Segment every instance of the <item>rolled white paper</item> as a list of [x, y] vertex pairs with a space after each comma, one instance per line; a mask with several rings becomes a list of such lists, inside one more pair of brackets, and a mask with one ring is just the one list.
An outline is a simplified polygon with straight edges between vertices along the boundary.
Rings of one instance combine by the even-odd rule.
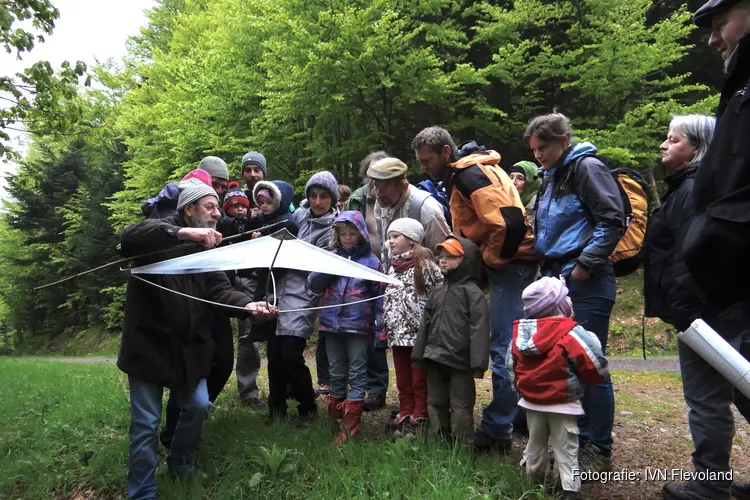
[[677, 336], [702, 357], [746, 396], [750, 399], [750, 362], [746, 359], [703, 320], [697, 319], [692, 323], [691, 327]]

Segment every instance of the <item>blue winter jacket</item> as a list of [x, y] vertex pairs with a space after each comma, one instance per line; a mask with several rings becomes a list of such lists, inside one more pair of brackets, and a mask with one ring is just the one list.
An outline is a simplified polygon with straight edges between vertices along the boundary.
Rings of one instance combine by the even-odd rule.
[[[368, 335], [375, 335], [376, 340], [384, 335], [382, 319], [383, 299], [378, 299], [349, 306], [322, 309], [319, 320], [319, 330], [324, 332], [345, 333]], [[311, 273], [308, 279], [309, 288], [316, 294], [323, 293], [321, 306], [327, 306], [354, 302], [378, 296], [383, 293], [384, 287], [382, 283], [320, 273]], [[338, 255], [375, 270], [382, 272], [381, 262], [371, 251], [368, 232], [362, 214], [358, 211], [346, 211], [337, 216], [334, 224], [349, 222], [356, 227], [365, 242], [349, 250], [342, 249], [337, 241], [333, 241], [336, 233], [332, 230], [332, 251]]]
[[[624, 209], [622, 199], [616, 182], [605, 165], [594, 155], [598, 149], [590, 143], [584, 142], [574, 146], [564, 153], [562, 161], [545, 172], [540, 194], [535, 229], [535, 248], [537, 258], [544, 263], [560, 265], [562, 276], [568, 277], [576, 264], [588, 271], [600, 270], [609, 265], [609, 257], [624, 233]], [[586, 156], [577, 164], [576, 159]]]

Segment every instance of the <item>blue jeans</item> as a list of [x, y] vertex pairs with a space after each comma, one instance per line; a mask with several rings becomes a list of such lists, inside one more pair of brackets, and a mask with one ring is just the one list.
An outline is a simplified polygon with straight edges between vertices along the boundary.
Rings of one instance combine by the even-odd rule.
[[[158, 462], [158, 430], [161, 419], [163, 386], [154, 384], [129, 376], [129, 386], [131, 406], [131, 420], [129, 435], [128, 493], [130, 499], [136, 500], [157, 498], [157, 486], [154, 477]], [[206, 379], [201, 379], [194, 389], [173, 389], [180, 409], [180, 413], [167, 459], [168, 472], [174, 476], [183, 476], [195, 474], [196, 451], [211, 404], [209, 400]]]
[[[614, 273], [611, 267], [592, 276], [588, 280], [578, 281], [566, 277], [566, 283], [573, 306], [576, 321], [584, 328], [598, 336], [605, 356], [610, 318], [616, 295], [616, 285]], [[586, 386], [582, 403], [585, 415], [578, 419], [579, 437], [582, 443], [590, 442], [596, 445], [605, 456], [610, 456], [612, 449], [612, 433], [614, 418], [614, 394], [611, 379], [607, 378], [604, 383], [594, 386]]]
[[505, 361], [506, 354], [512, 339], [513, 322], [524, 317], [522, 294], [523, 290], [534, 281], [537, 273], [537, 266], [510, 262], [498, 270], [489, 270], [491, 322], [491, 335], [490, 342], [493, 397], [491, 403], [484, 408], [482, 419], [478, 432], [492, 439], [510, 439], [513, 429], [512, 423], [517, 413], [517, 396], [510, 382]]
[[[348, 333], [336, 333], [324, 332], [325, 343], [329, 365], [331, 396], [335, 398], [345, 398], [352, 401], [364, 400], [367, 389], [367, 376], [368, 348], [372, 341], [372, 336]], [[350, 386], [347, 394], [347, 384]]]

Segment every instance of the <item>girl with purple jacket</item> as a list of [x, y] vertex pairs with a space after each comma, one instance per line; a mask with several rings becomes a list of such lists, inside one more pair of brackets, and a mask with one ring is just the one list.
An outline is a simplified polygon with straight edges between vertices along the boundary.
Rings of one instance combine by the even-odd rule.
[[[331, 393], [328, 400], [328, 417], [336, 423], [341, 420], [345, 430], [335, 438], [334, 444], [339, 445], [358, 433], [367, 387], [367, 363], [368, 347], [373, 341], [373, 336], [383, 336], [382, 316], [383, 298], [349, 305], [344, 304], [361, 301], [382, 295], [384, 287], [381, 283], [319, 273], [311, 273], [308, 279], [310, 289], [315, 293], [323, 293], [321, 306], [339, 305], [343, 306], [322, 310], [319, 321], [319, 335], [324, 335], [331, 380]], [[346, 211], [337, 216], [331, 235], [331, 249], [338, 255], [378, 271], [382, 272], [380, 261], [371, 251], [367, 228], [362, 214], [357, 211]]]

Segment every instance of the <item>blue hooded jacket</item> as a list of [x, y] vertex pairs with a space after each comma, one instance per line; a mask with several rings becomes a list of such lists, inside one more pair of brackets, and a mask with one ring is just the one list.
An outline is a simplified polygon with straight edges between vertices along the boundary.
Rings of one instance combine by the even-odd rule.
[[[375, 300], [348, 306], [331, 308], [322, 310], [319, 319], [319, 330], [325, 332], [375, 335], [376, 344], [388, 341], [383, 331], [382, 315], [383, 307], [383, 297]], [[321, 273], [311, 273], [308, 279], [309, 288], [316, 294], [323, 293], [321, 307], [359, 301], [381, 295], [385, 287], [382, 283]], [[331, 247], [336, 254], [377, 271], [382, 272], [381, 262], [371, 251], [368, 232], [363, 216], [359, 211], [346, 211], [336, 217], [334, 224], [350, 223], [358, 230], [364, 242], [350, 250], [343, 249], [337, 241], [332, 241]], [[332, 230], [332, 240], [336, 238], [336, 232]]]
[[178, 215], [177, 207], [179, 196], [179, 187], [177, 182], [170, 182], [162, 189], [156, 197], [150, 198], [140, 207], [145, 217], [151, 219], [157, 219], [169, 217], [174, 217]]
[[537, 258], [543, 262], [561, 265], [561, 275], [568, 277], [576, 264], [588, 271], [601, 270], [610, 264], [609, 257], [624, 233], [624, 209], [619, 188], [606, 166], [594, 155], [598, 149], [590, 143], [584, 142], [574, 146], [564, 153], [562, 161], [545, 172], [540, 194], [535, 229], [535, 247]]

